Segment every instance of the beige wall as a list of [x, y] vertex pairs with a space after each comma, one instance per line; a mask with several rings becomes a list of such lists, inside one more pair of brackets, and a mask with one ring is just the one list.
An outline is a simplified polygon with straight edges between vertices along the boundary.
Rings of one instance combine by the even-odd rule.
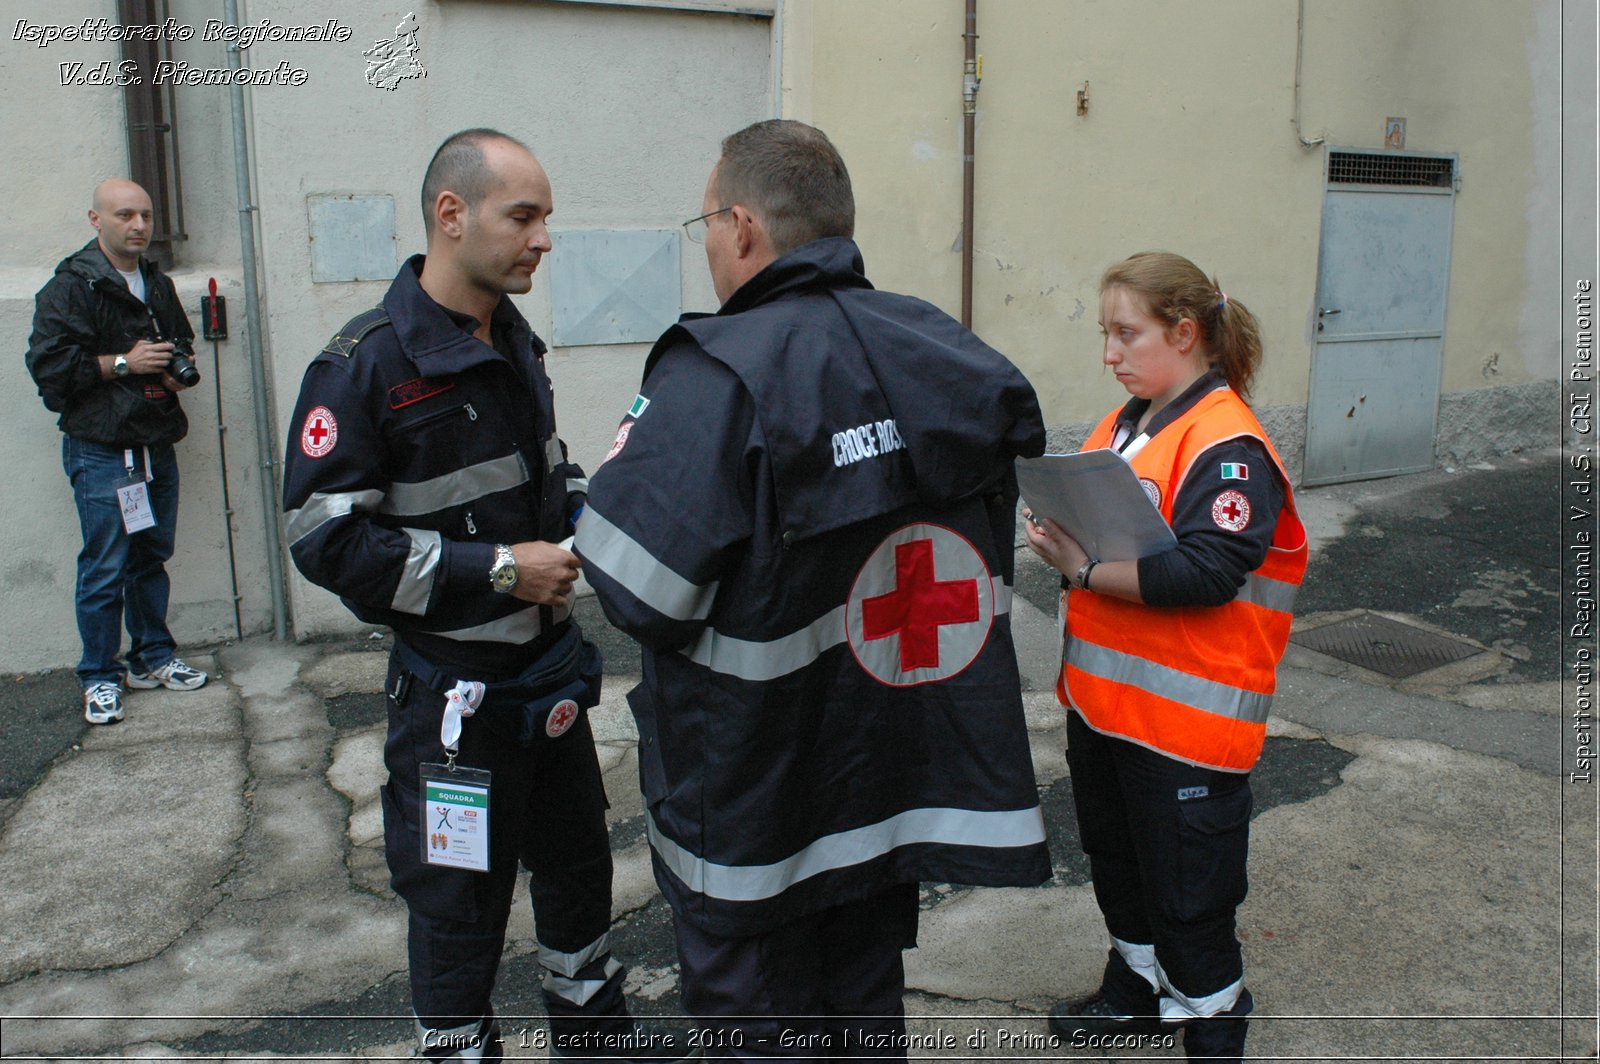
[[[529, 142], [554, 181], [556, 228], [671, 228], [697, 213], [720, 136], [771, 113], [771, 20], [712, 12], [504, 0], [420, 0], [415, 7], [257, 0], [241, 4], [241, 22], [301, 26], [334, 17], [353, 31], [349, 42], [259, 42], [245, 52], [246, 65], [269, 70], [283, 60], [308, 72], [307, 84], [246, 89], [258, 229], [272, 440], [268, 459], [278, 465], [303, 367], [344, 321], [380, 301], [388, 282], [311, 283], [308, 196], [325, 193], [387, 194], [395, 199], [397, 256], [423, 250], [418, 193], [425, 163], [445, 135], [472, 125], [493, 125]], [[109, 0], [69, 0], [9, 14], [0, 43], [0, 73], [9, 89], [0, 109], [15, 144], [2, 178], [9, 202], [28, 206], [0, 217], [0, 332], [14, 357], [0, 361], [0, 381], [10, 402], [0, 433], [18, 503], [0, 515], [8, 556], [0, 565], [0, 668], [14, 671], [68, 665], [79, 653], [71, 596], [79, 532], [52, 415], [40, 405], [23, 363], [35, 295], [60, 259], [92, 236], [84, 215], [94, 183], [127, 167], [122, 94], [114, 87], [62, 87], [58, 63], [120, 61], [119, 44], [57, 41], [45, 48], [10, 40], [15, 17], [61, 25], [117, 15]], [[176, 94], [188, 239], [173, 277], [197, 327], [199, 297], [213, 275], [228, 298], [233, 337], [221, 349], [229, 473], [245, 631], [270, 629], [271, 597], [248, 364], [229, 90], [220, 86], [181, 86]], [[231, 638], [233, 624], [211, 348], [201, 343], [202, 386], [185, 397], [192, 432], [179, 448], [183, 488], [170, 620], [182, 645]], [[635, 392], [648, 344], [554, 350], [549, 363], [558, 391], [562, 431], [581, 462], [597, 464]], [[420, 59], [428, 74], [388, 92], [365, 84], [363, 50], [390, 34], [407, 9], [421, 22]], [[359, 628], [333, 597], [307, 584], [287, 565], [293, 630], [300, 637]], [[206, 20], [223, 14], [215, 0], [172, 0], [172, 18], [197, 30], [194, 40], [173, 45], [174, 58], [201, 67], [226, 66], [224, 46], [199, 39]], [[685, 244], [681, 281], [684, 309], [716, 309], [702, 252]], [[519, 303], [540, 333], [550, 336], [549, 275], [562, 264], [554, 254]]]
[[[1292, 122], [1297, 6], [1284, 0], [1221, 0], [1203, 5], [1170, 0], [980, 0], [978, 32], [985, 73], [978, 104], [974, 327], [1033, 377], [1052, 424], [1094, 419], [1126, 396], [1098, 367], [1097, 278], [1106, 265], [1138, 250], [1157, 246], [1187, 254], [1261, 317], [1268, 356], [1255, 395], [1259, 406], [1306, 403], [1326, 149], [1300, 145]], [[1553, 58], [1557, 4], [1487, 0], [1307, 0], [1303, 129], [1333, 147], [1380, 149], [1386, 116], [1407, 117], [1407, 149], [1459, 154], [1463, 183], [1457, 200], [1443, 387], [1448, 392], [1555, 377], [1559, 340], [1554, 317], [1532, 312], [1549, 282], [1559, 217], [1554, 114], [1538, 104], [1560, 88]], [[791, 39], [811, 38], [812, 70], [791, 75], [787, 104], [834, 136], [852, 169], [860, 209], [858, 235], [873, 280], [959, 309], [962, 0], [820, 0], [791, 7]], [[1089, 81], [1089, 114], [1077, 116], [1075, 93]]]
[[[242, 20], [297, 24], [337, 17], [354, 32], [349, 43], [257, 44], [246, 56], [257, 69], [285, 60], [310, 72], [307, 86], [249, 89], [275, 463], [304, 365], [342, 322], [381, 298], [384, 282], [311, 284], [307, 196], [322, 193], [383, 193], [395, 199], [398, 255], [422, 248], [416, 193], [425, 161], [443, 135], [472, 124], [496, 125], [530, 141], [554, 179], [557, 228], [669, 227], [695, 213], [719, 137], [771, 112], [771, 42], [782, 39], [782, 111], [818, 123], [841, 145], [857, 185], [860, 241], [874, 282], [959, 309], [962, 0], [777, 0], [780, 23], [745, 16], [532, 0], [417, 0], [425, 78], [386, 92], [365, 84], [362, 50], [390, 32], [404, 8], [257, 0], [243, 5]], [[1082, 424], [1122, 400], [1123, 392], [1098, 366], [1097, 277], [1109, 262], [1151, 245], [1186, 252], [1261, 316], [1269, 354], [1257, 392], [1260, 405], [1305, 409], [1326, 147], [1301, 147], [1292, 124], [1297, 5], [1276, 0], [979, 0], [979, 32], [986, 73], [978, 103], [975, 327], [1036, 380], [1052, 425]], [[1338, 148], [1377, 149], [1387, 115], [1408, 118], [1408, 149], [1459, 153], [1463, 183], [1456, 201], [1443, 387], [1448, 396], [1555, 378], [1561, 346], [1555, 263], [1559, 240], [1560, 5], [1554, 0], [1305, 0], [1304, 132]], [[1, 113], [14, 148], [0, 182], [15, 210], [0, 218], [0, 330], [15, 356], [0, 363], [7, 408], [0, 436], [20, 501], [0, 517], [9, 555], [0, 565], [0, 667], [17, 670], [67, 664], [78, 656], [70, 594], [78, 532], [53, 426], [22, 366], [34, 294], [63, 255], [90, 237], [83, 214], [94, 183], [125, 168], [122, 99], [116, 89], [60, 86], [58, 63], [119, 58], [116, 45], [59, 42], [43, 49], [10, 40], [11, 20], [0, 43]], [[185, 477], [172, 620], [186, 645], [232, 635], [217, 423], [224, 418], [245, 630], [263, 631], [271, 612], [244, 326], [228, 90], [194, 85], [177, 90], [188, 232], [174, 276], [192, 317], [208, 276], [229, 295], [234, 337], [221, 347], [224, 393], [218, 410], [209, 344], [201, 344], [203, 386], [185, 398], [193, 429], [179, 451]], [[565, 438], [592, 468], [634, 393], [646, 345], [557, 349], [550, 358]], [[291, 608], [300, 635], [355, 627], [332, 598], [291, 577]], [[713, 309], [701, 250], [685, 244], [681, 268], [685, 309]], [[25, 13], [34, 22], [116, 16], [110, 0], [66, 0]], [[552, 255], [520, 305], [548, 337]], [[196, 40], [174, 46], [175, 57], [202, 66], [226, 65], [221, 44]], [[172, 0], [173, 18], [196, 27], [221, 13], [214, 0]], [[1089, 81], [1089, 115], [1075, 114], [1075, 92]]]
[[[59, 63], [121, 61], [118, 43], [57, 41], [44, 48], [11, 39], [18, 17], [34, 23], [79, 24], [85, 18], [116, 18], [115, 5], [97, 0], [69, 0], [9, 9], [0, 41], [0, 77], [8, 88], [3, 108], [9, 145], [1, 188], [13, 209], [0, 216], [0, 334], [11, 356], [0, 360], [0, 393], [8, 398], [0, 426], [0, 453], [6, 454], [9, 504], [0, 511], [0, 533], [8, 547], [0, 569], [0, 631], [6, 633], [0, 667], [14, 671], [72, 664], [80, 656], [72, 599], [80, 536], [69, 484], [62, 471], [55, 417], [38, 399], [23, 359], [31, 326], [34, 293], [48, 281], [57, 262], [94, 236], [85, 216], [98, 181], [128, 172], [122, 94], [115, 87], [60, 85]], [[220, 345], [222, 394], [219, 408], [212, 345], [196, 342], [202, 383], [183, 397], [191, 432], [178, 447], [182, 486], [169, 622], [180, 644], [190, 646], [232, 638], [234, 631], [218, 421], [227, 424], [227, 464], [244, 628], [255, 632], [270, 626], [271, 608], [248, 366], [246, 360], [228, 101], [221, 88], [192, 88], [178, 92], [177, 117], [185, 178], [185, 225], [190, 239], [179, 245], [172, 279], [198, 333], [198, 302], [212, 276], [228, 301], [233, 337]], [[221, 6], [202, 0], [172, 0], [173, 18], [200, 27]], [[174, 45], [174, 58], [210, 65], [217, 44], [203, 45], [197, 40]]]

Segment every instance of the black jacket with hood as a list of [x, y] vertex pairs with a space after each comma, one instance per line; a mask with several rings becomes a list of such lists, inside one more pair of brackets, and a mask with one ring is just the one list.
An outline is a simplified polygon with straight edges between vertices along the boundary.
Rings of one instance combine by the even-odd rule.
[[107, 381], [101, 377], [97, 356], [124, 354], [139, 340], [192, 342], [194, 334], [170, 279], [148, 260], [140, 258], [146, 289], [146, 302], [139, 301], [106, 257], [96, 238], [58, 264], [51, 280], [37, 293], [33, 327], [26, 357], [27, 365], [47, 408], [58, 413], [60, 430], [74, 438], [120, 448], [175, 443], [186, 435], [188, 424], [177, 397], [163, 385], [160, 374], [135, 374]]
[[594, 475], [575, 546], [609, 619], [643, 645], [643, 683], [628, 696], [640, 731], [639, 760], [656, 877], [678, 917], [718, 935], [747, 935], [911, 881], [1033, 886], [1051, 876], [1009, 626], [1016, 489], [1011, 460], [1043, 451], [1045, 432], [1033, 388], [1011, 363], [933, 305], [871, 287], [853, 241], [828, 237], [793, 250], [746, 283], [716, 315], [683, 320], [659, 340], [609, 459]]

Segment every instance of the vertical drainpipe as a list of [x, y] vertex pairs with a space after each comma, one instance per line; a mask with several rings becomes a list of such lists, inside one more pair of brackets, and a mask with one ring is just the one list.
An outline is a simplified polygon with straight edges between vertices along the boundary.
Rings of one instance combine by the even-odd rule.
[[775, 0], [772, 27], [773, 70], [772, 91], [772, 117], [777, 120], [783, 117], [782, 95], [784, 46], [784, 0]]
[[[241, 252], [249, 359], [258, 451], [261, 457], [259, 481], [261, 488], [272, 604], [274, 636], [281, 641], [287, 638], [286, 602], [281, 539], [277, 515], [277, 488], [273, 457], [277, 447], [271, 425], [261, 335], [262, 318], [258, 286], [254, 214], [257, 209], [252, 200], [243, 88], [235, 79], [230, 86], [237, 194], [240, 216]], [[224, 21], [228, 27], [238, 28], [238, 0], [224, 0]], [[237, 38], [226, 46], [229, 70], [238, 71], [242, 66]]]
[[979, 84], [976, 45], [977, 0], [965, 0], [965, 31], [963, 35], [965, 48], [963, 84], [963, 177], [961, 323], [970, 329], [972, 322], [975, 153], [975, 126], [976, 100]]

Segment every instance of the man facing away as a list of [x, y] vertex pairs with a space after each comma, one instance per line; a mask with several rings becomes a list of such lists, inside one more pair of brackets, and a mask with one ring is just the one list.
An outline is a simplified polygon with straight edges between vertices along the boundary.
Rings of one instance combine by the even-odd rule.
[[602, 468], [595, 473], [575, 545], [610, 620], [643, 644], [643, 682], [628, 696], [640, 731], [640, 770], [656, 878], [673, 909], [686, 1010], [717, 1033], [707, 1048], [731, 1056], [905, 1056], [902, 950], [916, 944], [919, 881], [1034, 886], [1051, 876], [1009, 627], [1016, 494], [1012, 458], [1042, 452], [1045, 434], [1034, 391], [1016, 367], [929, 303], [872, 289], [853, 240], [854, 198], [842, 158], [818, 129], [774, 119], [727, 137], [689, 234], [702, 241], [721, 310], [670, 327], [648, 357], [642, 387]]
[[394, 888], [408, 904], [411, 994], [423, 1057], [499, 1060], [501, 1046], [491, 1001], [519, 860], [529, 871], [543, 989], [557, 1057], [617, 1055], [664, 1060], [679, 1055], [666, 1033], [635, 1026], [622, 993], [624, 970], [609, 949], [612, 870], [601, 776], [586, 711], [599, 702], [600, 654], [568, 617], [579, 561], [561, 545], [585, 499], [586, 482], [558, 436], [543, 344], [507, 296], [526, 292], [550, 242], [551, 184], [528, 148], [501, 132], [474, 128], [449, 137], [432, 158], [421, 190], [428, 252], [404, 263], [380, 306], [351, 320], [307, 368], [291, 425], [286, 458], [285, 519], [292, 558], [306, 578], [337, 593], [358, 618], [392, 627], [396, 639], [388, 671], [387, 783], [382, 789], [387, 858]]
[[[77, 668], [87, 722], [108, 725], [124, 719], [122, 688], [193, 690], [205, 684], [208, 675], [179, 660], [166, 620], [171, 584], [164, 565], [174, 552], [180, 477], [174, 445], [187, 434], [187, 420], [176, 395], [185, 387], [168, 372], [175, 350], [190, 351], [194, 334], [170, 279], [144, 256], [153, 229], [153, 204], [145, 189], [131, 181], [111, 178], [97, 186], [87, 218], [97, 237], [59, 263], [51, 280], [38, 292], [26, 363], [47, 408], [59, 414], [64, 469], [72, 486], [84, 544], [76, 562], [75, 609], [83, 652]], [[131, 641], [125, 664], [117, 660], [124, 622]]]

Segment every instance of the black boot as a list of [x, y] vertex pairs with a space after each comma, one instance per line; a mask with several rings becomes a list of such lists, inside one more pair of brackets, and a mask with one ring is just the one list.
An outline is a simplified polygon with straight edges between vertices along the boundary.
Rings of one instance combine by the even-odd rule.
[[1210, 1017], [1192, 1020], [1183, 1025], [1185, 1054], [1188, 1058], [1212, 1061], [1216, 1064], [1237, 1064], [1242, 1061], [1248, 1023], [1246, 1017], [1253, 1009], [1253, 998], [1247, 987], [1231, 1009]]
[[1119, 951], [1113, 948], [1108, 951], [1108, 959], [1100, 988], [1088, 997], [1059, 1003], [1050, 1010], [1049, 1030], [1072, 1044], [1083, 1036], [1122, 1033], [1154, 1034], [1160, 1032], [1158, 997], [1147, 981], [1129, 968]]

